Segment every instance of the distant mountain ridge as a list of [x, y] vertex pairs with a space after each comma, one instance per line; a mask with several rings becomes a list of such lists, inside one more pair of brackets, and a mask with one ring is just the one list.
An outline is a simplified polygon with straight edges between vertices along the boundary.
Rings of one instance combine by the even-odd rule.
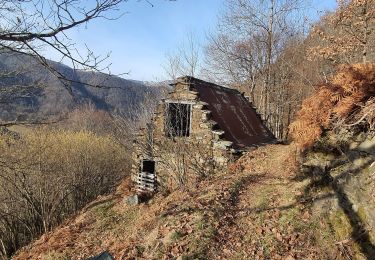
[[[4, 54], [0, 54], [0, 121], [20, 121], [33, 119], [46, 118], [59, 114], [63, 112], [67, 112], [85, 103], [92, 103], [96, 108], [112, 112], [120, 112], [125, 115], [132, 118], [136, 116], [143, 103], [149, 99], [155, 100], [161, 98], [164, 87], [157, 84], [150, 84], [134, 80], [129, 80], [103, 73], [75, 70], [61, 63], [50, 61], [51, 66], [65, 76], [69, 81], [66, 85], [37, 61], [29, 56], [11, 53]], [[72, 94], [67, 90], [72, 89]]]

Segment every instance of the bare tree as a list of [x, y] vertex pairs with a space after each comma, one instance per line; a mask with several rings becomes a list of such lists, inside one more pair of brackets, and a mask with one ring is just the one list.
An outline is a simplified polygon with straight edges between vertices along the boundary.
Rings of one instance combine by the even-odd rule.
[[[45, 56], [46, 51], [53, 51], [61, 57], [61, 61], [75, 69], [87, 70], [97, 72], [104, 72], [110, 74], [109, 65], [106, 60], [109, 55], [97, 56], [86, 46], [86, 51], [78, 49], [73, 39], [69, 38], [69, 32], [75, 28], [87, 26], [92, 20], [101, 19], [113, 20], [118, 18], [123, 14], [119, 12], [122, 2], [126, 4], [127, 0], [95, 0], [91, 1], [85, 0], [38, 0], [16, 1], [5, 0], [0, 2], [0, 55], [18, 57], [23, 65], [10, 68], [0, 67], [0, 104], [13, 104], [16, 100], [25, 99], [29, 102], [31, 96], [40, 97], [47, 84], [45, 78], [51, 78], [60, 80], [57, 84], [68, 91], [74, 100], [72, 86], [76, 83], [99, 88], [106, 88], [106, 80], [110, 75], [102, 80], [93, 82], [76, 82], [81, 80], [63, 70], [53, 62], [48, 61]], [[0, 121], [0, 125], [5, 126], [13, 124], [29, 124], [42, 123], [49, 120], [42, 118], [38, 120], [28, 120], [21, 117], [10, 122], [3, 118], [4, 121]], [[43, 79], [39, 80], [28, 76], [41, 69], [42, 64]], [[27, 82], [22, 82], [22, 77], [31, 79]], [[151, 1], [145, 1], [152, 5]]]
[[[235, 83], [250, 83], [250, 92], [254, 92], [256, 88], [255, 78], [262, 79], [258, 82], [260, 90], [259, 106], [263, 114], [267, 114], [268, 108], [269, 91], [272, 86], [273, 63], [276, 61], [281, 52], [282, 48], [289, 37], [295, 33], [294, 22], [298, 10], [301, 6], [301, 0], [274, 0], [260, 1], [238, 0], [226, 0], [226, 12], [224, 13], [218, 26], [219, 33], [210, 36], [211, 42], [207, 50], [207, 65], [214, 70], [219, 67], [222, 72], [231, 77], [229, 80]], [[223, 70], [222, 64], [226, 65]]]
[[0, 17], [1, 22], [0, 37], [0, 52], [13, 52], [30, 55], [36, 59], [53, 73], [57, 77], [65, 80], [69, 80], [51, 66], [41, 52], [46, 48], [50, 48], [56, 51], [61, 55], [61, 59], [70, 63], [75, 68], [94, 70], [101, 70], [109, 67], [99, 68], [99, 67], [106, 57], [95, 56], [93, 52], [88, 49], [86, 54], [84, 55], [77, 50], [74, 43], [66, 34], [72, 28], [84, 25], [91, 20], [99, 18], [112, 19], [116, 17], [106, 17], [108, 11], [117, 9], [120, 3], [127, 0], [107, 0], [85, 1], [59, 0], [48, 1], [44, 0], [16, 1], [5, 0], [0, 5]]
[[166, 60], [163, 66], [165, 72], [169, 79], [175, 80], [177, 77], [185, 75], [193, 76], [197, 76], [200, 72], [202, 66], [201, 63], [201, 47], [198, 41], [197, 36], [191, 32], [187, 34], [186, 38], [177, 48], [174, 52], [168, 53], [166, 55]]
[[[58, 52], [62, 61], [77, 69], [96, 71], [110, 71], [105, 62], [108, 55], [103, 57], [97, 56], [87, 47], [86, 53], [81, 52], [77, 49], [73, 40], [69, 38], [68, 32], [74, 28], [87, 25], [93, 19], [114, 19], [118, 17], [106, 16], [109, 11], [118, 9], [119, 5], [128, 0], [103, 0], [87, 1], [65, 0], [37, 0], [17, 1], [5, 0], [0, 2], [0, 56], [22, 61], [16, 68], [4, 66], [0, 68], [0, 103], [6, 106], [21, 100], [28, 100], [41, 95], [45, 86], [45, 79], [32, 79], [29, 75], [41, 68], [45, 69], [49, 77], [56, 77], [73, 98], [72, 83], [78, 80], [56, 68], [54, 63], [47, 60], [44, 55], [48, 51]], [[49, 122], [49, 119], [31, 120], [19, 118], [10, 122], [2, 118], [0, 126], [8, 126], [14, 124], [36, 124]], [[96, 87], [102, 87], [99, 83]], [[56, 122], [58, 119], [51, 120]], [[27, 78], [31, 80], [23, 80]]]
[[298, 0], [261, 0], [257, 1], [243, 0], [227, 0], [225, 11], [220, 18], [217, 33], [211, 33], [209, 44], [206, 49], [206, 75], [210, 75], [211, 79], [218, 80], [247, 93], [267, 124], [278, 138], [283, 138], [285, 128], [280, 121], [279, 115], [287, 112], [280, 108], [286, 101], [284, 93], [287, 89], [280, 86], [280, 70], [290, 70], [294, 66], [280, 60], [286, 58], [282, 54], [290, 42], [302, 39], [304, 23], [303, 14], [305, 2]]
[[347, 63], [360, 62], [364, 63], [374, 59], [373, 55], [370, 56], [374, 49], [375, 13], [375, 2], [371, 0], [337, 0], [338, 8], [335, 12], [329, 14], [319, 23], [314, 27], [313, 34], [320, 39], [320, 44], [311, 48], [310, 53], [310, 57], [317, 57], [326, 59], [336, 63]]

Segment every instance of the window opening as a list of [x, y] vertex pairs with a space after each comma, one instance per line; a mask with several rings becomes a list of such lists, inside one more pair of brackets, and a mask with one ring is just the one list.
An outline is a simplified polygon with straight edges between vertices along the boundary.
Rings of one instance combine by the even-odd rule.
[[155, 162], [150, 160], [143, 160], [142, 163], [142, 172], [153, 173], [155, 172]]
[[166, 112], [166, 135], [169, 137], [173, 137], [180, 136], [178, 137], [186, 136], [184, 137], [190, 136], [191, 118], [191, 104], [179, 103], [167, 103]]

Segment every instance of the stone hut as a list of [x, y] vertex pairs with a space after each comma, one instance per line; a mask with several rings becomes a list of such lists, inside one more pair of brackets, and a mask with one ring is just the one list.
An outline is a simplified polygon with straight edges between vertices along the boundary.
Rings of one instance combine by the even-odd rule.
[[274, 137], [264, 124], [247, 97], [236, 90], [224, 87], [188, 76], [177, 78], [176, 83], [170, 84], [175, 88], [158, 105], [151, 122], [145, 128], [141, 129], [134, 143], [132, 177], [137, 186], [138, 192], [152, 192], [158, 189], [171, 188], [185, 184], [226, 168], [228, 163], [250, 148], [275, 141]]

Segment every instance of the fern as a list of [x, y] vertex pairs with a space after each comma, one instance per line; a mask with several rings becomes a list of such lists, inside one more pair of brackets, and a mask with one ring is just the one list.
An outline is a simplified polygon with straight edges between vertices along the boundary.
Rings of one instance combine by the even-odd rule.
[[324, 130], [328, 130], [336, 126], [348, 127], [365, 122], [373, 129], [375, 125], [375, 64], [355, 64], [351, 65], [344, 65], [340, 67], [336, 75], [331, 79], [329, 83], [318, 87], [313, 95], [306, 99], [302, 104], [302, 108], [297, 114], [296, 120], [290, 126], [290, 133], [292, 138], [299, 146], [303, 150], [312, 146], [321, 136]]

